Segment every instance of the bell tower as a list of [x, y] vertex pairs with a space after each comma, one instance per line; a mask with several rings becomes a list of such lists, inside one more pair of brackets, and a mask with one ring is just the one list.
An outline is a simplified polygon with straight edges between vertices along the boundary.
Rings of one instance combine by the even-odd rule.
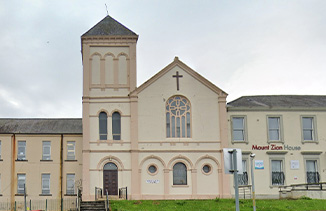
[[[105, 162], [106, 157], [112, 157], [113, 152], [117, 150], [125, 143], [129, 142], [134, 143], [133, 139], [137, 139], [137, 125], [133, 126], [133, 116], [138, 116], [132, 112], [137, 112], [137, 101], [129, 94], [136, 89], [136, 47], [138, 35], [108, 15], [93, 27], [81, 36], [83, 73], [83, 149], [83, 200], [90, 200], [94, 198], [94, 186], [101, 187], [101, 181], [93, 184], [101, 175], [94, 175], [94, 169], [97, 169], [100, 162]], [[113, 114], [118, 114], [119, 124], [114, 126]], [[99, 121], [99, 113], [106, 118], [101, 120], [106, 122], [103, 127]], [[118, 156], [117, 160], [124, 162]], [[125, 144], [131, 147], [132, 144]], [[114, 130], [119, 132], [113, 132]], [[123, 156], [128, 157], [128, 155]]]

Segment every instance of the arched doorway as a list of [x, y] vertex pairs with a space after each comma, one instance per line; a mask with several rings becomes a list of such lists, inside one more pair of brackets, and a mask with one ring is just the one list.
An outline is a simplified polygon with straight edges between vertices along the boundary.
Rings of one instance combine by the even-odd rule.
[[108, 195], [118, 195], [118, 169], [115, 163], [109, 162], [104, 165], [103, 172], [103, 188], [105, 196], [107, 191], [108, 193]]

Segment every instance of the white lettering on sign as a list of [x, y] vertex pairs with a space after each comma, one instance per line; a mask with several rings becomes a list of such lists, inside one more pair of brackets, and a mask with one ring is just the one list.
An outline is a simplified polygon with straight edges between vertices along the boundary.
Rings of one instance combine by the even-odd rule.
[[157, 180], [149, 179], [145, 181], [147, 182], [145, 183], [152, 184], [158, 184], [159, 182], [159, 180], [155, 179]]

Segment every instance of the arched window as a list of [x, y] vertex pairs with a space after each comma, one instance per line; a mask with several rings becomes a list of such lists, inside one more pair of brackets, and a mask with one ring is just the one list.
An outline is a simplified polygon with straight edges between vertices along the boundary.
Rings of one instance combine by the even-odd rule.
[[173, 167], [173, 185], [187, 185], [187, 169], [185, 164], [180, 162], [177, 162]]
[[103, 168], [103, 170], [117, 170], [118, 169], [116, 165], [117, 164], [115, 164], [111, 162], [107, 163], [106, 163]]
[[191, 108], [190, 103], [185, 97], [181, 96], [174, 96], [170, 98], [169, 99], [166, 104], [166, 133], [168, 138], [173, 137], [191, 138], [191, 128], [190, 126], [191, 122], [190, 116], [191, 112]]
[[99, 136], [100, 140], [107, 140], [107, 114], [105, 112], [101, 112], [99, 115]]
[[120, 140], [121, 138], [121, 116], [119, 112], [114, 112], [112, 115], [112, 130], [113, 140]]

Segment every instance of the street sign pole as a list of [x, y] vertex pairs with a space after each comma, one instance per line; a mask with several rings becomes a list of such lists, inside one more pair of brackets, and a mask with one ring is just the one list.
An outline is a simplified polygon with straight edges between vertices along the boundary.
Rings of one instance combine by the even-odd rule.
[[238, 150], [234, 149], [228, 152], [232, 154], [232, 164], [233, 168], [232, 169], [234, 176], [235, 195], [236, 209], [236, 211], [240, 211], [239, 204], [239, 193], [238, 182], [238, 178], [237, 161], [237, 151]]

